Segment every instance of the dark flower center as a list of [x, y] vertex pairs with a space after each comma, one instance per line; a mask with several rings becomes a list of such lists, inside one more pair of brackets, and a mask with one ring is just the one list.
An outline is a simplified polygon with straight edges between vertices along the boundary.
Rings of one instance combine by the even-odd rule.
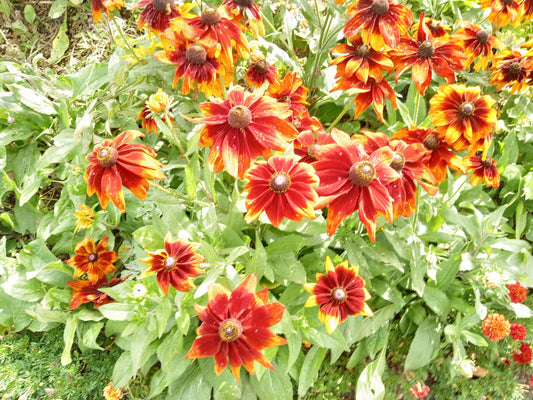
[[338, 303], [343, 303], [346, 301], [347, 297], [346, 291], [341, 287], [336, 287], [331, 290], [331, 299]]
[[98, 259], [98, 254], [96, 253], [90, 253], [88, 256], [89, 263], [90, 262], [96, 262]]
[[484, 168], [488, 168], [492, 167], [492, 158], [488, 157], [484, 160], [481, 160], [481, 164]]
[[243, 7], [251, 7], [253, 3], [253, 0], [235, 0], [235, 2], [238, 6]]
[[481, 30], [476, 33], [476, 37], [479, 42], [483, 44], [487, 43], [489, 36], [488, 32], [484, 30]]
[[314, 144], [310, 146], [309, 146], [307, 150], [307, 152], [308, 156], [314, 159], [317, 159], [316, 150], [321, 146], [318, 144]]
[[118, 151], [112, 147], [104, 146], [99, 149], [97, 153], [97, 159], [101, 167], [106, 168], [113, 167], [118, 159]]
[[434, 46], [431, 40], [425, 40], [419, 47], [417, 54], [423, 57], [428, 58], [432, 57], [434, 53]]
[[249, 109], [242, 105], [236, 105], [230, 109], [227, 120], [228, 124], [233, 128], [242, 129], [246, 128], [250, 123], [252, 119], [252, 115]]
[[165, 270], [169, 271], [174, 269], [177, 263], [177, 261], [175, 257], [169, 256], [165, 258], [164, 265]]
[[435, 150], [439, 147], [440, 143], [440, 141], [437, 135], [435, 134], [430, 134], [424, 139], [423, 143], [425, 147], [429, 150]]
[[376, 171], [374, 165], [369, 161], [361, 161], [353, 164], [349, 171], [349, 178], [352, 182], [355, 185], [363, 187], [369, 185], [376, 175]]
[[385, 15], [389, 9], [389, 1], [387, 0], [374, 0], [371, 6], [370, 7], [371, 9], [376, 15], [381, 16]]
[[267, 73], [268, 71], [269, 66], [265, 59], [261, 59], [256, 62], [254, 68], [256, 72], [262, 75]]
[[475, 109], [474, 105], [470, 102], [464, 102], [460, 105], [459, 112], [460, 116], [463, 117], [468, 117], [472, 116], [475, 110]]
[[221, 17], [220, 13], [218, 11], [215, 7], [207, 7], [202, 13], [201, 17], [201, 21], [203, 24], [210, 25], [214, 25], [218, 23], [220, 21]]
[[153, 8], [160, 13], [163, 13], [168, 15], [171, 14], [172, 10], [175, 6], [175, 4], [174, 0], [154, 0], [153, 3]]
[[358, 46], [357, 50], [357, 54], [361, 57], [367, 57], [370, 52], [370, 47], [365, 44], [361, 44], [363, 45]]
[[293, 120], [291, 121], [294, 127], [298, 129], [301, 127], [301, 120], [297, 117], [293, 117]]
[[403, 154], [398, 152], [396, 152], [391, 162], [390, 167], [397, 171], [401, 171], [403, 168], [405, 164], [405, 158]]
[[226, 342], [232, 342], [236, 340], [241, 337], [243, 331], [243, 327], [239, 320], [233, 318], [229, 318], [222, 322], [219, 328], [219, 332], [218, 332], [220, 339]]
[[281, 103], [282, 102], [291, 103], [291, 99], [289, 95], [285, 95], [280, 98]]
[[429, 25], [430, 30], [434, 32], [438, 30], [439, 29], [439, 25], [436, 21], [432, 21]]
[[186, 54], [186, 60], [193, 64], [199, 65], [203, 64], [206, 60], [207, 59], [207, 55], [206, 51], [203, 46], [202, 46], [198, 44], [193, 44], [187, 49]]
[[514, 75], [518, 75], [521, 72], [522, 68], [521, 63], [517, 61], [513, 62], [512, 62], [509, 67], [509, 72]]
[[272, 191], [279, 194], [285, 193], [289, 189], [291, 182], [290, 176], [285, 172], [275, 172], [271, 177], [269, 181], [269, 186]]
[[513, 4], [514, 0], [502, 0], [502, 3], [507, 6], [511, 6]]

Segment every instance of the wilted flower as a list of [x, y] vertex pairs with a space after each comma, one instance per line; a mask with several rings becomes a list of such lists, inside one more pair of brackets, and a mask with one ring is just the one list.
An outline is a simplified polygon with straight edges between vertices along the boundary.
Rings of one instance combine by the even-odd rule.
[[122, 388], [114, 388], [113, 386], [113, 382], [109, 382], [109, 384], [104, 388], [103, 393], [105, 400], [119, 400], [123, 398]]
[[202, 322], [196, 331], [199, 336], [195, 339], [191, 348], [185, 358], [200, 358], [214, 356], [215, 364], [215, 373], [219, 376], [229, 363], [231, 372], [239, 381], [241, 364], [250, 374], [254, 374], [254, 364], [255, 360], [270, 370], [274, 368], [261, 351], [266, 348], [286, 344], [286, 340], [272, 333], [269, 328], [279, 322], [282, 318], [285, 306], [278, 302], [268, 304], [268, 288], [255, 293], [257, 282], [257, 274], [250, 274], [232, 292], [217, 283], [210, 285], [208, 292], [208, 304], [204, 306], [198, 304], [194, 305], [199, 318]]
[[102, 279], [96, 282], [85, 280], [68, 281], [66, 285], [72, 288], [71, 302], [69, 306], [70, 309], [75, 309], [82, 304], [93, 302], [96, 309], [101, 305], [116, 301], [107, 294], [99, 290], [100, 289], [108, 287], [112, 287], [126, 280], [116, 277], [109, 281], [105, 275]]
[[172, 100], [162, 89], [158, 89], [157, 93], [151, 95], [145, 103], [145, 106], [137, 116], [137, 120], [141, 120], [142, 127], [146, 129], [149, 134], [153, 130], [157, 135], [158, 129], [154, 116], [159, 116], [162, 122], [165, 123], [169, 122], [173, 124], [174, 122], [172, 110], [169, 106]]
[[532, 360], [532, 355], [533, 355], [531, 347], [528, 344], [524, 343], [520, 346], [520, 354], [519, 352], [515, 352], [512, 357], [519, 364], [529, 364]]
[[417, 399], [426, 398], [431, 390], [428, 386], [418, 383], [411, 387], [410, 391], [411, 395]]
[[517, 281], [513, 284], [511, 284], [507, 285], [507, 289], [508, 289], [511, 302], [512, 303], [521, 303], [525, 301], [527, 297], [527, 288], [523, 286], [522, 286], [520, 282]]
[[259, 7], [253, 0], [224, 0], [222, 5], [226, 10], [231, 19], [241, 27], [241, 29], [251, 29], [255, 36], [264, 36], [265, 32], [263, 23], [261, 19], [261, 15]]
[[76, 243], [75, 251], [76, 255], [67, 261], [67, 264], [75, 267], [73, 279], [75, 279], [87, 273], [90, 281], [94, 283], [106, 277], [106, 274], [116, 272], [116, 267], [112, 264], [117, 261], [118, 257], [116, 251], [107, 251], [109, 241], [109, 237], [103, 236], [96, 246], [93, 238], [88, 239], [87, 236], [83, 241]]
[[496, 313], [492, 313], [485, 318], [482, 323], [482, 330], [484, 335], [489, 339], [495, 341], [499, 341], [505, 338], [510, 332], [510, 322], [502, 314]]
[[304, 86], [302, 81], [295, 72], [289, 72], [284, 75], [283, 80], [275, 81], [268, 87], [268, 94], [280, 102], [289, 104], [290, 110], [292, 110], [294, 116], [298, 116], [302, 117], [309, 116], [309, 113], [306, 107], [309, 103], [307, 101], [308, 88]]
[[490, 271], [485, 273], [483, 277], [483, 281], [484, 285], [488, 288], [495, 288], [500, 287], [503, 283], [503, 278], [501, 274], [499, 272], [495, 271]]
[[[313, 132], [314, 127], [310, 129], [303, 130], [294, 141], [294, 153], [300, 157], [299, 162], [311, 163], [317, 160], [316, 152], [322, 145], [335, 143], [331, 134], [322, 129]], [[307, 118], [302, 119], [300, 127], [303, 127], [306, 122], [311, 119], [306, 117]], [[295, 120], [293, 120], [294, 125]]]
[[524, 325], [517, 323], [512, 323], [510, 327], [510, 335], [515, 341], [519, 340], [523, 340], [526, 336], [526, 329]]
[[94, 220], [94, 212], [92, 208], [88, 206], [82, 204], [78, 206], [81, 209], [73, 214], [77, 217], [76, 223], [76, 227], [73, 234], [76, 234], [80, 230], [89, 229], [92, 227]]

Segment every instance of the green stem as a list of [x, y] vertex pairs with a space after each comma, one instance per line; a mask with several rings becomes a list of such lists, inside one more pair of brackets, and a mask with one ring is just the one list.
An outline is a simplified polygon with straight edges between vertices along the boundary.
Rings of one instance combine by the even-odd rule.
[[417, 89], [415, 96], [415, 107], [414, 114], [413, 122], [417, 127], [419, 108], [420, 104], [420, 100], [421, 96]]
[[[466, 183], [467, 179], [466, 178], [463, 182], [446, 201], [446, 203], [449, 203], [451, 199], [453, 199], [456, 195], [461, 189], [464, 185]], [[441, 206], [445, 204], [442, 201]]]
[[124, 33], [122, 29], [118, 23], [116, 22], [115, 18], [112, 17], [111, 20], [112, 20], [122, 39], [125, 43], [127, 47], [131, 53], [139, 63], [141, 60], [137, 55], [134, 50], [131, 46]]
[[[281, 40], [284, 44], [292, 59], [297, 60], [298, 58], [295, 53], [293, 47], [289, 44], [287, 40], [280, 35], [279, 35]], [[266, 21], [268, 25], [273, 32], [279, 33], [279, 32], [269, 19], [261, 12], [261, 16], [263, 21]]]
[[[174, 191], [164, 187], [152, 181], [149, 181], [150, 185], [162, 192], [166, 194], [174, 197], [180, 200], [187, 202], [191, 204], [197, 204], [203, 206], [209, 206], [209, 203], [199, 200], [195, 199], [191, 199], [185, 196]], [[227, 208], [214, 204], [216, 208], [226, 213], [229, 211]]]
[[417, 185], [415, 205], [415, 210], [414, 214], [412, 227], [413, 233], [417, 234], [416, 233], [416, 227], [418, 219], [419, 207], [419, 202], [421, 186]]
[[344, 115], [353, 105], [353, 103], [351, 99], [341, 112], [336, 118], [329, 126], [327, 129], [327, 132], [331, 132], [331, 131], [341, 119]]

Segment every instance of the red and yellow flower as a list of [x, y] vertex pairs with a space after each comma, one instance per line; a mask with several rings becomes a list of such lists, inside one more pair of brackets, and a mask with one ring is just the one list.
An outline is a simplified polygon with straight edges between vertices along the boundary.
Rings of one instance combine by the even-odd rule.
[[208, 304], [204, 306], [195, 303], [195, 311], [202, 322], [196, 331], [198, 335], [185, 358], [193, 358], [214, 357], [216, 374], [220, 375], [229, 363], [230, 369], [236, 379], [240, 380], [240, 370], [241, 364], [250, 374], [254, 374], [254, 360], [269, 369], [275, 368], [261, 352], [265, 348], [286, 344], [286, 340], [272, 333], [269, 328], [279, 322], [282, 318], [285, 306], [278, 302], [268, 304], [268, 288], [255, 293], [257, 282], [257, 275], [251, 274], [231, 292], [224, 287], [216, 283], [211, 285], [208, 290]]
[[269, 84], [279, 84], [279, 78], [277, 69], [272, 65], [269, 64], [264, 58], [252, 57], [252, 59], [256, 58], [255, 59], [248, 69], [245, 75], [245, 80], [251, 86], [255, 86], [259, 87], [263, 85], [267, 80]]
[[511, 302], [512, 303], [521, 303], [525, 301], [527, 297], [527, 288], [523, 286], [522, 286], [520, 282], [517, 281], [513, 284], [511, 284], [507, 285], [507, 289], [508, 289]]
[[465, 160], [465, 166], [468, 172], [473, 172], [470, 178], [471, 185], [478, 185], [484, 180], [485, 185], [495, 187], [493, 188], [498, 188], [500, 184], [500, 177], [496, 165], [496, 161], [490, 157], [487, 157], [483, 160], [481, 156], [477, 154], [469, 157]]
[[114, 388], [113, 386], [113, 382], [109, 382], [109, 384], [104, 388], [103, 393], [105, 400], [119, 400], [123, 398], [124, 394], [122, 391], [122, 388]]
[[503, 50], [495, 55], [493, 59], [493, 66], [489, 69], [493, 71], [490, 77], [489, 83], [496, 86], [498, 92], [505, 88], [510, 88], [512, 94], [523, 90], [529, 85], [528, 82], [532, 68], [531, 61], [527, 58], [522, 56], [521, 52], [514, 50]]
[[91, 0], [91, 8], [94, 22], [99, 23], [102, 19], [102, 11], [104, 11], [108, 17], [112, 11], [116, 9], [116, 10], [120, 10], [125, 4], [125, 0]]
[[105, 293], [99, 290], [103, 288], [112, 287], [123, 282], [126, 278], [123, 279], [116, 277], [109, 281], [105, 276], [97, 282], [92, 282], [88, 280], [84, 280], [68, 281], [66, 285], [72, 288], [71, 302], [70, 303], [69, 308], [73, 310], [80, 306], [82, 304], [89, 303], [93, 303], [94, 307], [97, 308], [102, 305], [116, 301]]
[[[395, 80], [398, 82], [398, 78], [408, 69], [412, 67], [412, 79], [416, 86], [418, 92], [422, 95], [424, 95], [431, 82], [433, 72], [440, 76], [444, 77], [447, 83], [455, 83], [455, 71], [459, 71], [463, 69], [463, 64], [467, 57], [463, 53], [461, 47], [451, 41], [434, 39], [425, 24], [420, 24], [417, 34], [416, 39], [405, 36], [401, 39], [400, 43], [397, 49], [393, 49], [389, 53], [396, 66]], [[424, 20], [424, 12], [420, 16], [420, 21]]]
[[314, 208], [318, 198], [316, 191], [318, 180], [312, 166], [305, 163], [299, 163], [298, 156], [279, 156], [275, 155], [266, 161], [256, 161], [246, 172], [245, 178], [249, 180], [244, 189], [248, 193], [246, 199], [247, 212], [244, 220], [249, 223], [256, 219], [264, 211], [274, 227], [278, 226], [284, 218], [296, 221], [301, 221], [303, 217], [315, 219]]
[[73, 234], [76, 234], [80, 230], [89, 229], [92, 227], [94, 220], [94, 212], [92, 208], [88, 206], [81, 204], [79, 206], [80, 210], [73, 213], [77, 218], [76, 223], [76, 227]]
[[485, 318], [482, 323], [482, 329], [483, 333], [489, 340], [498, 341], [503, 340], [510, 332], [510, 322], [506, 319], [504, 315], [497, 313], [492, 313]]
[[87, 273], [90, 281], [94, 283], [106, 277], [106, 274], [116, 272], [116, 268], [113, 264], [119, 259], [115, 251], [107, 251], [109, 239], [106, 235], [97, 244], [95, 244], [94, 238], [86, 238], [82, 241], [77, 243], [75, 249], [75, 255], [67, 261], [67, 264], [75, 267], [73, 279], [75, 279]]
[[137, 116], [137, 120], [141, 120], [142, 127], [146, 129], [149, 134], [153, 130], [157, 135], [158, 129], [156, 119], [153, 117], [159, 116], [162, 122], [174, 124], [174, 119], [172, 114], [172, 110], [169, 106], [172, 100], [162, 89], [158, 89], [157, 93], [151, 95], [145, 103], [145, 106]]
[[[424, 23], [431, 34], [432, 38], [441, 38], [448, 41], [449, 35], [448, 31], [452, 29], [451, 28], [442, 24], [442, 22], [428, 17], [424, 18]], [[413, 25], [412, 29], [416, 35], [420, 22], [421, 21], [416, 21]]]
[[498, 49], [502, 47], [502, 44], [496, 36], [490, 34], [485, 30], [467, 21], [461, 21], [462, 26], [453, 36], [455, 43], [462, 47], [467, 58], [464, 64], [464, 68], [467, 69], [474, 61], [478, 56], [479, 58], [474, 66], [474, 70], [487, 70], [489, 63], [493, 58], [493, 49]]
[[365, 302], [370, 299], [370, 295], [365, 286], [365, 282], [358, 274], [358, 266], [349, 266], [347, 259], [336, 266], [335, 267], [328, 255], [325, 262], [326, 270], [326, 274], [316, 273], [316, 283], [309, 283], [304, 285], [305, 290], [312, 294], [305, 303], [305, 307], [319, 306], [318, 316], [320, 321], [325, 323], [327, 331], [330, 334], [336, 329], [339, 324], [346, 320], [349, 315], [354, 316], [360, 315], [371, 316], [374, 314]]
[[253, 0], [224, 0], [222, 3], [222, 7], [224, 7], [232, 20], [240, 26], [242, 30], [251, 30], [256, 37], [265, 35], [264, 25], [263, 24], [259, 7]]
[[516, 341], [520, 340], [524, 340], [526, 336], [526, 329], [524, 325], [517, 323], [512, 323], [510, 327], [510, 336]]
[[160, 249], [153, 252], [146, 250], [149, 257], [139, 260], [151, 267], [143, 273], [143, 278], [156, 273], [158, 285], [167, 297], [170, 285], [180, 292], [187, 292], [195, 286], [191, 279], [204, 273], [205, 272], [197, 267], [205, 258], [196, 252], [201, 244], [193, 242], [189, 243], [180, 239], [172, 241], [168, 235], [164, 243], [164, 249]]
[[175, 4], [175, 0], [139, 0], [134, 9], [144, 8], [138, 20], [138, 28], [142, 30], [145, 25], [151, 32], [152, 30], [157, 36], [170, 27], [170, 21], [175, 18], [180, 17], [181, 13]]
[[125, 213], [125, 203], [122, 186], [126, 187], [136, 196], [141, 199], [146, 198], [149, 185], [148, 179], [161, 180], [165, 179], [165, 175], [161, 172], [162, 164], [155, 159], [156, 155], [155, 151], [145, 145], [138, 143], [131, 143], [135, 138], [144, 136], [141, 132], [134, 130], [127, 130], [118, 135], [114, 140], [107, 139], [101, 144], [96, 146], [93, 152], [86, 157], [89, 163], [84, 176], [87, 186], [88, 195], [92, 196], [95, 192], [102, 207], [105, 211], [110, 199], [118, 209]]
[[341, 221], [348, 217], [357, 210], [359, 210], [359, 218], [366, 228], [370, 239], [375, 242], [376, 221], [379, 214], [383, 214], [388, 221], [392, 223], [393, 215], [392, 200], [387, 189], [388, 184], [400, 177], [390, 164], [394, 158], [394, 152], [389, 148], [381, 148], [367, 155], [357, 142], [350, 139], [346, 133], [337, 130], [335, 139], [337, 144], [324, 145], [317, 149], [318, 161], [313, 164], [320, 183], [317, 192], [320, 197], [317, 209], [329, 206], [327, 216], [327, 235], [333, 235]]
[[362, 32], [363, 37], [363, 41], [377, 51], [383, 51], [386, 45], [391, 48], [396, 48], [399, 44], [401, 35], [407, 32], [413, 21], [413, 15], [407, 7], [401, 4], [397, 4], [391, 0], [358, 0], [348, 6], [347, 12], [350, 18], [344, 29], [344, 34], [346, 38], [351, 38]]
[[228, 90], [226, 100], [218, 98], [206, 103], [198, 105], [206, 117], [188, 120], [206, 124], [201, 130], [199, 145], [205, 147], [210, 147], [208, 162], [211, 168], [217, 173], [224, 169], [232, 176], [243, 180], [245, 171], [249, 168], [251, 161], [257, 157], [262, 156], [267, 159], [271, 156], [273, 150], [284, 150], [289, 142], [297, 136], [298, 132], [294, 126], [286, 120], [292, 115], [288, 104], [278, 102], [271, 97], [263, 95], [262, 91], [247, 92], [242, 86], [234, 86]]
[[517, 25], [520, 21], [520, 15], [521, 11], [520, 7], [521, 1], [509, 0], [481, 0], [481, 9], [491, 9], [491, 11], [488, 18], [490, 22], [492, 22], [501, 27], [510, 24]]
[[293, 116], [298, 116], [302, 117], [309, 116], [309, 113], [306, 107], [309, 103], [307, 101], [308, 88], [304, 86], [302, 81], [295, 72], [289, 72], [284, 75], [282, 80], [273, 82], [268, 89], [268, 94], [279, 101], [289, 104], [290, 109], [293, 113]]
[[300, 157], [299, 162], [311, 163], [317, 160], [316, 152], [322, 145], [331, 144], [335, 142], [332, 136], [324, 130], [319, 130], [314, 133], [311, 129], [305, 130], [300, 133], [294, 142], [294, 154]]

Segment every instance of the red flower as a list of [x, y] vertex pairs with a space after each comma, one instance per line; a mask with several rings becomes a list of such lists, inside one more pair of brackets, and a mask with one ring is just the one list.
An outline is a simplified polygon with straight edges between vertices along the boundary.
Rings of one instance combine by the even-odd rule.
[[298, 116], [302, 117], [309, 116], [309, 113], [306, 107], [309, 103], [306, 101], [308, 92], [308, 88], [304, 86], [301, 79], [297, 76], [295, 72], [287, 72], [281, 81], [276, 81], [271, 84], [268, 89], [268, 94], [280, 102], [288, 103], [290, 108], [293, 112], [293, 116]]
[[317, 160], [316, 152], [322, 145], [335, 143], [332, 136], [323, 130], [319, 130], [315, 133], [311, 130], [303, 130], [298, 136], [294, 142], [294, 153], [301, 158], [299, 162], [311, 163]]
[[316, 273], [316, 279], [317, 283], [310, 283], [304, 285], [305, 290], [312, 294], [306, 302], [305, 307], [311, 307], [319, 305], [319, 320], [325, 324], [329, 335], [333, 332], [339, 324], [346, 320], [349, 315], [355, 316], [360, 315], [373, 316], [372, 312], [365, 301], [370, 299], [370, 295], [365, 287], [365, 281], [357, 274], [359, 267], [349, 267], [347, 260], [339, 264], [335, 268], [329, 256], [326, 259], [326, 274]]
[[526, 329], [524, 325], [517, 323], [512, 323], [510, 327], [510, 335], [515, 341], [519, 340], [523, 340], [526, 336]]
[[499, 341], [505, 338], [510, 332], [510, 322], [502, 314], [496, 313], [492, 313], [485, 318], [482, 323], [482, 330], [484, 335], [489, 339], [495, 341]]
[[528, 86], [528, 80], [532, 68], [531, 61], [524, 57], [522, 55], [519, 51], [513, 50], [503, 50], [494, 56], [493, 60], [493, 64], [490, 69], [493, 71], [490, 77], [489, 83], [497, 86], [497, 91], [510, 87], [512, 94], [523, 90]]
[[102, 9], [109, 17], [111, 12], [115, 9], [120, 10], [125, 4], [124, 0], [91, 0], [91, 7], [92, 11], [93, 19], [95, 23], [99, 23], [102, 19]]
[[473, 173], [470, 178], [470, 182], [474, 185], [478, 185], [484, 180], [485, 185], [495, 187], [493, 188], [498, 188], [500, 184], [500, 177], [498, 171], [496, 167], [496, 161], [488, 156], [484, 161], [480, 155], [475, 155], [466, 159], [465, 166], [468, 172], [473, 171]]
[[108, 287], [112, 287], [120, 283], [124, 282], [126, 278], [122, 279], [116, 277], [109, 281], [105, 276], [97, 282], [93, 282], [86, 280], [68, 281], [66, 285], [72, 288], [71, 302], [69, 308], [73, 310], [85, 303], [94, 303], [94, 307], [97, 308], [101, 305], [116, 301], [107, 294], [99, 290], [100, 289]]
[[[424, 23], [431, 34], [433, 38], [442, 38], [448, 40], [449, 35], [448, 32], [451, 28], [442, 24], [442, 22], [428, 17], [424, 18]], [[420, 21], [413, 23], [412, 30], [417, 33]]]
[[396, 48], [400, 41], [400, 36], [406, 33], [413, 21], [413, 15], [407, 7], [401, 4], [397, 4], [390, 0], [359, 0], [348, 6], [348, 13], [351, 17], [344, 29], [344, 34], [346, 38], [351, 38], [362, 32], [363, 34], [363, 41], [377, 51], [381, 51], [387, 46], [392, 48]]
[[465, 53], [468, 57], [464, 64], [464, 68], [466, 69], [472, 64], [475, 59], [479, 56], [478, 62], [474, 66], [474, 70], [487, 70], [489, 63], [493, 58], [493, 49], [502, 47], [501, 43], [497, 37], [489, 34], [489, 33], [478, 26], [466, 21], [460, 21], [463, 26], [453, 36], [455, 43], [462, 47]]
[[253, 274], [249, 276], [231, 292], [224, 287], [215, 283], [210, 286], [208, 292], [209, 301], [206, 307], [195, 303], [195, 311], [202, 322], [196, 331], [199, 336], [195, 339], [191, 348], [185, 358], [200, 358], [214, 356], [215, 364], [215, 374], [220, 375], [229, 362], [231, 373], [239, 380], [241, 364], [250, 374], [254, 374], [254, 360], [270, 369], [275, 368], [260, 351], [266, 348], [286, 344], [286, 340], [272, 333], [269, 328], [281, 320], [285, 307], [279, 302], [268, 304], [268, 288], [254, 293], [257, 283], [257, 275]]
[[417, 384], [412, 387], [411, 387], [410, 391], [412, 396], [417, 399], [426, 398], [431, 390], [428, 386], [417, 383]]
[[290, 140], [294, 139], [298, 133], [294, 126], [286, 120], [291, 114], [288, 104], [279, 102], [268, 96], [263, 96], [261, 91], [247, 92], [240, 86], [234, 86], [227, 91], [227, 100], [215, 99], [209, 102], [198, 105], [206, 117], [188, 120], [205, 124], [201, 131], [199, 145], [205, 147], [211, 146], [209, 154], [209, 165], [217, 173], [224, 169], [231, 175], [243, 179], [245, 171], [249, 168], [251, 161], [257, 157], [262, 156], [267, 160], [272, 154], [272, 150], [284, 150]]
[[140, 132], [135, 130], [127, 130], [118, 135], [114, 140], [107, 139], [101, 144], [96, 146], [93, 152], [86, 157], [89, 163], [84, 176], [87, 186], [88, 195], [92, 196], [95, 192], [102, 207], [105, 211], [110, 199], [121, 211], [125, 213], [125, 204], [122, 186], [126, 187], [136, 196], [141, 199], [146, 198], [149, 185], [148, 179], [163, 180], [166, 176], [160, 171], [162, 164], [155, 159], [157, 153], [147, 146], [139, 143], [129, 143], [136, 138], [145, 136]]
[[138, 28], [141, 29], [146, 25], [148, 29], [154, 31], [154, 33], [159, 34], [170, 27], [170, 21], [173, 19], [181, 16], [180, 11], [176, 8], [174, 0], [139, 0], [133, 10], [144, 7], [138, 21]]
[[524, 343], [520, 346], [520, 352], [522, 353], [515, 352], [513, 355], [513, 359], [519, 364], [528, 364], [532, 361], [532, 357], [533, 353], [531, 348], [528, 344]]
[[516, 281], [515, 284], [511, 284], [507, 285], [507, 289], [508, 289], [511, 302], [512, 303], [521, 303], [525, 301], [527, 297], [527, 288], [523, 286], [522, 286], [520, 282]]
[[265, 81], [268, 81], [270, 85], [274, 83], [279, 84], [278, 70], [274, 66], [269, 64], [265, 59], [261, 58], [257, 58], [250, 66], [247, 71], [245, 75], [245, 79], [250, 86], [262, 86]]
[[170, 237], [166, 237], [164, 244], [164, 249], [159, 249], [154, 252], [146, 251], [149, 257], [139, 261], [151, 266], [148, 270], [144, 272], [143, 276], [148, 276], [157, 272], [157, 281], [159, 286], [167, 297], [170, 284], [178, 291], [187, 292], [195, 286], [190, 278], [198, 276], [205, 272], [197, 267], [205, 258], [195, 251], [200, 247], [200, 243], [188, 243], [182, 240], [171, 241]]
[[301, 221], [303, 217], [314, 219], [314, 207], [318, 198], [315, 190], [318, 184], [318, 179], [315, 174], [313, 167], [305, 163], [299, 163], [298, 156], [274, 156], [265, 161], [257, 161], [246, 173], [245, 178], [250, 180], [243, 190], [248, 192], [246, 199], [246, 207], [248, 211], [245, 216], [245, 221], [249, 223], [256, 219], [264, 211], [274, 227], [278, 226], [285, 217], [294, 221]]
[[335, 144], [321, 146], [317, 151], [318, 161], [313, 164], [319, 178], [320, 184], [317, 190], [318, 195], [321, 196], [317, 208], [329, 206], [327, 218], [327, 233], [331, 236], [336, 230], [341, 221], [359, 209], [359, 218], [366, 228], [371, 240], [375, 241], [376, 218], [379, 214], [383, 214], [390, 223], [393, 217], [393, 207], [386, 185], [399, 178], [398, 173], [389, 166], [394, 157], [394, 153], [391, 149], [381, 148], [368, 155], [361, 149], [356, 141], [351, 140], [344, 132], [338, 131]]
[[116, 251], [106, 251], [110, 239], [104, 235], [96, 246], [93, 238], [88, 239], [87, 237], [82, 241], [77, 243], [75, 249], [76, 255], [68, 260], [67, 264], [75, 267], [73, 278], [75, 279], [87, 273], [90, 281], [94, 283], [101, 280], [107, 276], [105, 275], [116, 271], [116, 267], [112, 264], [119, 260]]
[[[422, 95], [424, 95], [431, 82], [433, 72], [440, 76], [444, 77], [448, 83], [455, 83], [455, 71], [463, 70], [463, 64], [467, 57], [463, 54], [463, 50], [456, 44], [451, 41], [446, 41], [438, 39], [434, 40], [426, 25], [422, 23], [417, 32], [416, 40], [407, 36], [401, 39], [400, 44], [397, 49], [391, 50], [390, 54], [397, 67], [395, 75], [396, 82], [398, 82], [398, 78], [408, 69], [412, 67], [412, 79], [416, 86], [418, 92]], [[425, 13], [421, 13], [420, 20], [423, 21]]]

